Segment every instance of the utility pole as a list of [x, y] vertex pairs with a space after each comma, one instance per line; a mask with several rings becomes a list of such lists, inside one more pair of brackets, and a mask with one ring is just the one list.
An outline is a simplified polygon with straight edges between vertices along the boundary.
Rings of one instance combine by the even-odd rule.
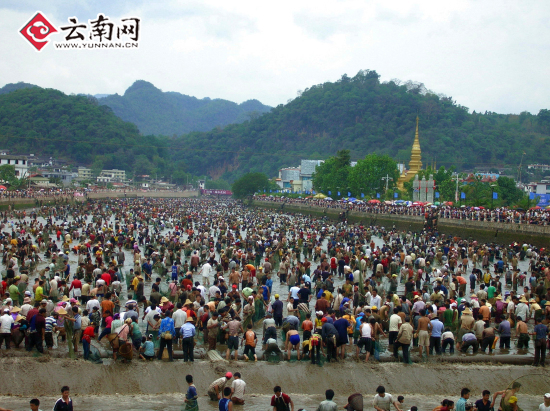
[[387, 193], [389, 182], [390, 180], [394, 180], [393, 179], [391, 176], [390, 178], [388, 173], [386, 176], [387, 177], [382, 177], [381, 180], [385, 180], [386, 182], [385, 186], [385, 190]]
[[455, 198], [455, 202], [458, 202], [459, 200], [458, 186], [458, 182], [459, 176], [457, 171], [456, 176], [456, 185]]

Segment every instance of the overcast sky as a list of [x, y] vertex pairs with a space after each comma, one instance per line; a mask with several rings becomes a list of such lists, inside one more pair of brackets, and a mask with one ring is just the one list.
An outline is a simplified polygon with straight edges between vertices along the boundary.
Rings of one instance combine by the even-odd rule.
[[[22, 81], [60, 90], [66, 93], [121, 94], [137, 79], [147, 80], [164, 91], [175, 91], [198, 97], [222, 98], [238, 102], [254, 98], [273, 107], [295, 97], [298, 91], [319, 83], [338, 80], [344, 72], [352, 77], [361, 69], [375, 69], [384, 81], [395, 78], [422, 82], [430, 90], [448, 95], [471, 110], [516, 113], [526, 110], [536, 114], [542, 108], [550, 108], [550, 1], [434, 1], [302, 0], [270, 2], [233, 0], [225, 1], [197, 0], [131, 1], [113, 0], [1, 0], [0, 9], [0, 84]], [[67, 25], [70, 16], [85, 24], [102, 12], [117, 23], [124, 17], [142, 18], [139, 49], [79, 50], [56, 50], [53, 41], [64, 42], [64, 34], [55, 33], [48, 37], [51, 42], [38, 53], [18, 31], [35, 15], [40, 10], [56, 28]]]

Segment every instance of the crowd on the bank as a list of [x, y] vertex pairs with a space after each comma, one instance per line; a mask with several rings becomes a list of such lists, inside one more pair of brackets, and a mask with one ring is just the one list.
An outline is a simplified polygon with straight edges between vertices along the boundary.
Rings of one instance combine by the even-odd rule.
[[389, 201], [381, 202], [376, 199], [374, 203], [364, 202], [354, 202], [307, 198], [296, 198], [255, 196], [254, 200], [285, 204], [317, 207], [325, 209], [336, 209], [344, 211], [356, 211], [377, 214], [387, 214], [417, 216], [434, 215], [442, 219], [454, 219], [517, 224], [547, 225], [550, 220], [550, 209], [539, 207], [534, 207], [528, 210], [504, 207], [498, 207], [494, 209], [487, 209], [483, 207], [447, 205], [447, 203], [437, 206], [431, 204], [415, 203], [409, 205], [404, 201], [397, 203]]
[[389, 351], [397, 358], [401, 347], [405, 364], [411, 362], [409, 351], [418, 347], [419, 356], [455, 351], [492, 352], [496, 347], [501, 350], [534, 348], [534, 365], [544, 365], [550, 314], [550, 264], [546, 250], [525, 244], [487, 244], [441, 235], [436, 231], [410, 232], [246, 208], [243, 204], [196, 199], [113, 199], [38, 208], [4, 215], [0, 250], [5, 270], [1, 284], [2, 302], [0, 324], [0, 340], [6, 348], [23, 344], [28, 351], [54, 349], [65, 340], [71, 356], [81, 348], [86, 359], [97, 340], [109, 342], [114, 358], [173, 359], [173, 348], [181, 348], [184, 361], [194, 361], [196, 345], [214, 353], [221, 344], [227, 359], [241, 357], [246, 360], [286, 358], [318, 362], [343, 360], [352, 355], [369, 359]]
[[[484, 390], [479, 393], [479, 399], [475, 400], [474, 396], [469, 388], [461, 388], [460, 397], [456, 402], [446, 398], [432, 411], [490, 411], [496, 408], [500, 411], [521, 411], [520, 402], [521, 383], [515, 382], [503, 390], [492, 393], [488, 390]], [[219, 411], [233, 411], [237, 405], [244, 405], [247, 383], [243, 380], [240, 372], [227, 372], [224, 376], [217, 379], [210, 384], [207, 390], [207, 394], [210, 400], [218, 405]], [[419, 407], [415, 405], [405, 405], [407, 401], [403, 395], [394, 396], [387, 392], [384, 386], [380, 385], [376, 389], [376, 393], [370, 401], [360, 393], [353, 393], [347, 398], [347, 402], [342, 408], [347, 411], [362, 411], [371, 407], [376, 411], [390, 411], [393, 407], [397, 411], [418, 411]], [[290, 395], [284, 393], [281, 386], [275, 386], [269, 405], [274, 411], [308, 411], [304, 408], [298, 408]], [[185, 378], [188, 387], [186, 392], [182, 411], [199, 411], [198, 401], [199, 394], [192, 375], [188, 374]], [[70, 396], [70, 386], [62, 386], [61, 391], [61, 397], [54, 402], [53, 411], [73, 411], [73, 401]], [[334, 390], [328, 388], [325, 393], [325, 399], [317, 406], [316, 411], [336, 411], [341, 408], [334, 400], [335, 394]], [[543, 395], [542, 403], [538, 406], [538, 411], [550, 411], [550, 392]], [[40, 400], [35, 398], [30, 401], [30, 411], [40, 411]], [[0, 411], [13, 411], [1, 407]]]

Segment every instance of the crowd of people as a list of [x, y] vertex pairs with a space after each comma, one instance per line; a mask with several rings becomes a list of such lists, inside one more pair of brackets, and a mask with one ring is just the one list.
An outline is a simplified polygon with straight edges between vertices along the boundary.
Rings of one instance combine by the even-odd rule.
[[69, 341], [69, 349], [77, 353], [81, 343], [84, 357], [88, 358], [92, 340], [117, 340], [113, 347], [113, 359], [123, 350], [127, 356], [134, 352], [144, 359], [173, 357], [173, 347], [182, 349], [184, 361], [194, 361], [194, 346], [200, 341], [209, 352], [224, 344], [227, 360], [242, 353], [247, 360], [257, 360], [259, 341], [265, 357], [308, 359], [314, 362], [344, 360], [350, 353], [370, 359], [388, 351], [396, 357], [401, 347], [405, 364], [411, 362], [409, 349], [417, 350], [420, 356], [455, 351], [494, 351], [498, 338], [500, 351], [512, 349], [510, 341], [517, 338], [517, 353], [527, 353], [533, 335], [535, 355], [534, 364], [544, 366], [550, 311], [550, 270], [547, 252], [527, 244], [497, 245], [440, 236], [435, 232], [414, 233], [259, 210], [248, 209], [239, 203], [223, 204], [210, 200], [147, 200], [115, 199], [46, 207], [4, 216], [1, 250], [6, 268], [0, 290], [3, 294], [0, 340], [7, 349], [24, 341], [27, 350], [55, 349], [60, 339]]
[[377, 214], [424, 216], [428, 213], [443, 219], [455, 219], [516, 224], [547, 225], [550, 221], [550, 208], [535, 207], [525, 210], [520, 208], [500, 207], [493, 209], [488, 209], [484, 207], [466, 206], [457, 206], [447, 202], [440, 205], [417, 203], [408, 204], [402, 200], [398, 203], [393, 201], [357, 202], [342, 201], [308, 198], [291, 198], [260, 195], [253, 197], [255, 201], [273, 202], [279, 204], [298, 205], [314, 207], [325, 209], [336, 209], [344, 211], [356, 211]]
[[[112, 351], [113, 359], [173, 360], [174, 348], [181, 349], [183, 361], [194, 361], [198, 347], [209, 353], [225, 353], [226, 359], [304, 360], [319, 364], [354, 359], [372, 360], [391, 355], [409, 365], [412, 361], [410, 351], [418, 352], [418, 361], [433, 354], [461, 352], [512, 353], [534, 357], [532, 365], [544, 367], [550, 317], [550, 263], [546, 249], [526, 244], [483, 244], [426, 230], [415, 233], [294, 214], [251, 208], [231, 200], [191, 199], [106, 199], [39, 207], [24, 211], [11, 211], [2, 215], [0, 251], [4, 268], [0, 290], [3, 295], [0, 322], [0, 342], [5, 350], [24, 345], [27, 351], [47, 352], [65, 347], [71, 354], [89, 358], [91, 349], [104, 341]], [[446, 403], [441, 410], [453, 409]]]

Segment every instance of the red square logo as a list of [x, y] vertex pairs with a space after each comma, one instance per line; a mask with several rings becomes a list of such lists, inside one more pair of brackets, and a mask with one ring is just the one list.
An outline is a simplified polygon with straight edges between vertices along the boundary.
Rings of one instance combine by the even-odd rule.
[[41, 12], [37, 12], [35, 16], [19, 31], [39, 52], [48, 42], [47, 37], [51, 34], [57, 32], [54, 26], [45, 18]]

